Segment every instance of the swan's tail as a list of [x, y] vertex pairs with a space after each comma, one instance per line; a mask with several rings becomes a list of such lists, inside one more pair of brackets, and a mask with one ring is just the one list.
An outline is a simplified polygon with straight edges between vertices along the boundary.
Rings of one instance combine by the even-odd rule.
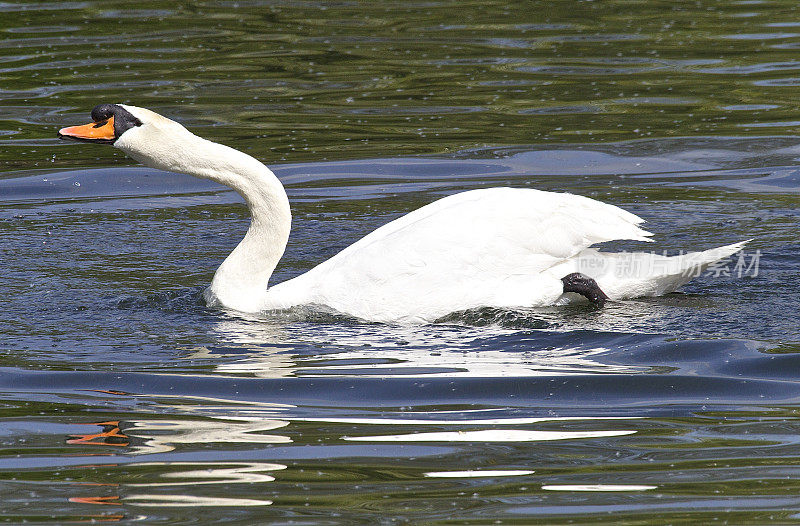
[[[601, 256], [602, 263], [600, 267], [593, 270], [587, 267], [585, 273], [595, 279], [603, 291], [612, 299], [618, 300], [646, 296], [658, 296], [675, 291], [692, 279], [699, 276], [713, 265], [740, 251], [749, 240], [699, 252], [694, 252], [673, 256], [667, 256], [650, 253], [617, 253], [613, 254], [584, 251], [579, 260], [585, 264], [598, 266], [596, 257]], [[720, 268], [715, 271], [716, 275], [731, 271], [729, 266], [720, 264]]]

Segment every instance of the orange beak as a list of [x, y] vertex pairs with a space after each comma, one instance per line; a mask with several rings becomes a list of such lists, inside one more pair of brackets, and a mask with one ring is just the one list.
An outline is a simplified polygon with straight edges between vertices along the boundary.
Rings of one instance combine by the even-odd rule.
[[82, 125], [63, 128], [58, 132], [59, 138], [90, 142], [95, 142], [108, 144], [112, 144], [116, 139], [114, 127], [114, 118], [112, 115], [108, 120]]

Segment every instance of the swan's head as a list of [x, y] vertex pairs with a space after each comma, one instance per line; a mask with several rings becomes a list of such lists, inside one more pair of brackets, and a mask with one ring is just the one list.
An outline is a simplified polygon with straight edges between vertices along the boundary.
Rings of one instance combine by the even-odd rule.
[[187, 152], [187, 147], [199, 139], [180, 124], [147, 109], [121, 104], [99, 104], [91, 112], [92, 122], [88, 124], [61, 128], [57, 135], [62, 139], [113, 145], [143, 164], [158, 168], [175, 171], [184, 171], [187, 154], [196, 152]]
[[[144, 126], [145, 121], [150, 121], [145, 115], [137, 116], [136, 113], [147, 112], [148, 110], [115, 104], [99, 104], [92, 110], [91, 115], [93, 122], [88, 124], [63, 128], [59, 130], [58, 135], [60, 139], [107, 144], [114, 144], [127, 132], [133, 129]], [[141, 117], [145, 117], [144, 121]]]

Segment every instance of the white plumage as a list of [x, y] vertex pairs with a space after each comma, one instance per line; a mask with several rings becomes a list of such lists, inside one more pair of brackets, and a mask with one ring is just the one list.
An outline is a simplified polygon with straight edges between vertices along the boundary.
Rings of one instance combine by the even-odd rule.
[[455, 311], [479, 307], [523, 308], [587, 300], [576, 294], [564, 294], [561, 278], [575, 271], [593, 277], [611, 299], [659, 295], [676, 290], [712, 262], [737, 252], [742, 244], [669, 258], [651, 253], [604, 253], [588, 248], [597, 243], [618, 240], [650, 241], [651, 234], [638, 226], [644, 220], [620, 208], [577, 195], [511, 188], [493, 188], [465, 192], [446, 197], [386, 224], [307, 273], [271, 288], [266, 299], [266, 308], [282, 308], [304, 304], [319, 304], [365, 319], [380, 321], [429, 322]]
[[205, 296], [210, 302], [241, 311], [251, 312], [305, 305], [318, 305], [367, 320], [387, 322], [429, 322], [456, 311], [479, 307], [522, 308], [585, 301], [583, 296], [565, 292], [560, 278], [577, 271], [594, 279], [611, 300], [658, 295], [674, 291], [713, 262], [738, 252], [744, 243], [673, 257], [644, 253], [603, 253], [589, 247], [598, 243], [617, 240], [650, 241], [650, 233], [638, 227], [644, 220], [618, 207], [581, 196], [528, 189], [500, 188], [474, 190], [442, 198], [383, 226], [301, 276], [268, 288], [267, 282], [284, 251], [291, 223], [288, 200], [280, 182], [266, 166], [244, 153], [197, 137], [179, 124], [143, 108], [120, 106], [142, 122], [118, 136], [113, 144], [146, 165], [215, 180], [242, 194], [254, 218], [246, 236], [219, 268]]
[[550, 193], [529, 189], [493, 188], [460, 193], [441, 199], [383, 226], [305, 274], [273, 288], [271, 298], [279, 304], [317, 303], [367, 319], [388, 320], [420, 319], [431, 320], [454, 311], [483, 306], [518, 307], [553, 304], [562, 293], [561, 276], [546, 276], [547, 270], [573, 257], [591, 244], [617, 239], [645, 239], [648, 234], [635, 225], [642, 220], [618, 208], [575, 195]]

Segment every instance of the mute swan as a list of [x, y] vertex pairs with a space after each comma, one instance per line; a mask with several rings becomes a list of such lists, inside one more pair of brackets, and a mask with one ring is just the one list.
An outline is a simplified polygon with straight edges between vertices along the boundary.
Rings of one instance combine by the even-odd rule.
[[626, 210], [582, 196], [529, 189], [499, 188], [472, 190], [446, 197], [386, 224], [304, 274], [268, 288], [268, 282], [285, 249], [291, 226], [290, 206], [283, 185], [265, 165], [249, 155], [196, 136], [180, 124], [146, 109], [120, 104], [100, 104], [91, 111], [93, 123], [60, 129], [59, 138], [111, 144], [137, 161], [154, 168], [210, 179], [234, 189], [244, 198], [253, 218], [245, 237], [219, 267], [204, 297], [211, 304], [245, 312], [290, 308], [299, 305], [320, 305], [366, 320], [385, 322], [430, 322], [452, 312], [484, 306], [514, 308], [552, 305], [587, 299], [600, 307], [609, 298], [613, 300], [659, 295], [676, 290], [709, 265], [742, 249], [744, 242], [705, 251], [669, 257], [643, 253], [606, 253], [590, 248], [593, 244], [615, 240], [650, 241], [651, 234], [637, 226], [644, 221]]

